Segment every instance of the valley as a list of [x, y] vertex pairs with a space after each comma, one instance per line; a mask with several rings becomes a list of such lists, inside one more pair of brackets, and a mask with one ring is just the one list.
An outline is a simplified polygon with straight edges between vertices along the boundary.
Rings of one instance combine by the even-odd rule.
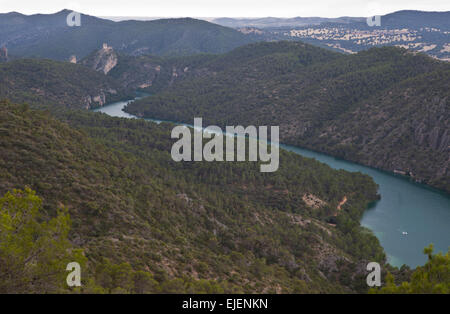
[[[340, 159], [331, 156], [295, 146], [280, 144], [280, 148], [324, 163], [335, 169], [341, 169], [352, 172], [359, 172], [369, 175], [379, 186], [380, 199], [371, 204], [364, 213], [361, 220], [361, 224], [373, 231], [378, 238], [387, 255], [387, 261], [398, 268], [404, 264], [414, 267], [421, 265], [426, 261], [426, 257], [421, 252], [421, 248], [426, 246], [430, 243], [434, 243], [436, 249], [444, 252], [447, 248], [450, 232], [447, 226], [450, 221], [450, 198], [448, 194], [411, 181], [404, 176], [391, 174]], [[123, 111], [129, 101], [122, 101], [96, 109], [95, 112], [102, 112], [114, 117], [137, 118]], [[337, 207], [344, 206], [348, 198], [344, 197]], [[156, 119], [144, 119], [153, 122], [160, 123], [163, 121]], [[401, 234], [403, 230], [410, 230], [407, 236]], [[322, 202], [319, 198], [316, 202]]]
[[[43, 14], [0, 13], [0, 294], [84, 293], [97, 294], [255, 294], [449, 293], [448, 248], [450, 213], [450, 81], [448, 12], [399, 11], [383, 15], [379, 26], [368, 26], [364, 17], [163, 18], [141, 19], [102, 18], [65, 9]], [[368, 265], [378, 264], [380, 283], [371, 284]], [[81, 269], [82, 277], [71, 282], [66, 276], [71, 264]], [[272, 141], [269, 146], [256, 141], [269, 134]], [[211, 145], [218, 138], [226, 138], [225, 146]], [[250, 134], [235, 136], [240, 125]], [[68, 16], [78, 16], [80, 23], [68, 23]]]
[[[132, 289], [117, 281], [102, 283], [101, 276], [110, 276], [95, 270], [103, 263], [132, 268], [136, 271], [147, 271], [156, 282], [148, 288], [148, 292], [199, 292], [209, 286], [208, 291], [251, 292], [279, 292], [337, 292], [366, 290], [361, 284], [364, 273], [353, 275], [368, 259], [384, 262], [384, 253], [376, 238], [362, 229], [358, 221], [368, 203], [377, 199], [375, 182], [367, 175], [334, 170], [316, 161], [282, 151], [280, 157], [280, 169], [274, 173], [259, 173], [259, 163], [250, 162], [232, 163], [175, 163], [170, 156], [170, 124], [157, 125], [136, 119], [111, 118], [103, 114], [77, 110], [56, 113], [58, 120], [44, 112], [33, 110], [23, 106], [2, 102], [1, 111], [1, 194], [16, 187], [28, 186], [43, 198], [44, 213], [51, 216], [60, 205], [66, 206], [72, 220], [71, 240], [75, 246], [84, 250], [89, 262], [89, 277], [108, 292], [118, 289]], [[345, 194], [349, 196], [335, 227], [325, 223]], [[302, 201], [303, 194], [313, 194], [327, 203], [320, 208], [311, 208]]]

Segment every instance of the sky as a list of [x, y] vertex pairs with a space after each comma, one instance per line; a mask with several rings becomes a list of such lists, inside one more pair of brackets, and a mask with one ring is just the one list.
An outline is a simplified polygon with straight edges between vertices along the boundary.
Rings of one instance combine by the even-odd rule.
[[404, 9], [431, 11], [450, 11], [450, 0], [379, 0], [375, 1], [367, 0], [250, 0], [132, 0], [122, 1], [100, 0], [42, 0], [38, 1], [24, 0], [0, 0], [0, 13], [15, 11], [25, 14], [46, 13], [53, 13], [66, 8], [90, 15], [101, 16], [172, 17], [289, 17], [300, 16], [304, 17], [313, 16], [328, 17], [351, 16], [366, 16], [381, 15]]

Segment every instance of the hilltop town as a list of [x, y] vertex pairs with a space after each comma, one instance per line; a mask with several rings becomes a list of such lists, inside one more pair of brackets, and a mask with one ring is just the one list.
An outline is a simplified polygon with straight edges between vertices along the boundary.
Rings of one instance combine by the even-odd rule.
[[409, 49], [416, 52], [422, 52], [427, 53], [436, 58], [446, 61], [450, 61], [450, 46], [448, 39], [450, 32], [445, 30], [435, 28], [427, 27], [417, 29], [401, 28], [371, 28], [367, 29], [355, 28], [350, 28], [347, 26], [344, 25], [340, 26], [317, 26], [294, 29], [283, 31], [283, 35], [289, 37], [320, 42], [328, 46], [347, 53], [355, 53], [361, 50], [376, 46], [387, 45], [391, 45]]

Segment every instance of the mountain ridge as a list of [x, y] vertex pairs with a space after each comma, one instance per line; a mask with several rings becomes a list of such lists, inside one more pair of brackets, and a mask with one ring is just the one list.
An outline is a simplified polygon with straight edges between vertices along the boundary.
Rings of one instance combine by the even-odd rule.
[[228, 51], [236, 47], [253, 41], [252, 36], [247, 36], [235, 30], [204, 21], [190, 18], [156, 20], [152, 21], [126, 21], [116, 22], [87, 15], [81, 14], [81, 26], [69, 27], [66, 22], [66, 17], [71, 11], [63, 10], [53, 14], [19, 15], [0, 14], [0, 46], [5, 45], [13, 55], [20, 57], [36, 57], [66, 60], [72, 55], [76, 55], [79, 60], [106, 42], [118, 52], [137, 55], [146, 54], [169, 55], [185, 55], [199, 53], [218, 53]]
[[[299, 16], [290, 18], [274, 17], [246, 18], [229, 18], [225, 17], [212, 19], [211, 21], [220, 25], [236, 28], [250, 26], [264, 29], [269, 28], [299, 27], [326, 24], [352, 24], [357, 23], [366, 24], [366, 17], [360, 17], [344, 16], [335, 18], [313, 17], [303, 17]], [[439, 26], [449, 28], [449, 21], [450, 11], [433, 11], [411, 10], [401, 10], [381, 15], [382, 23], [391, 26], [417, 26], [417, 23], [420, 23], [420, 27], [428, 27]]]

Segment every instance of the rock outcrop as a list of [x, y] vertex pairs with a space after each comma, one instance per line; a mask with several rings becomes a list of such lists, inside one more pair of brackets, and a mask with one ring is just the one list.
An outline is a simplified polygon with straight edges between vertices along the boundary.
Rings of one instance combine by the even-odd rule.
[[106, 74], [110, 71], [117, 65], [118, 59], [117, 55], [113, 48], [104, 43], [101, 49], [91, 54], [80, 62], [83, 64], [97, 71], [100, 71]]
[[77, 63], [77, 59], [76, 55], [72, 55], [69, 59], [69, 62], [72, 63], [76, 64]]
[[116, 95], [117, 91], [113, 89], [110, 89], [106, 90], [102, 90], [96, 95], [88, 95], [84, 97], [83, 101], [83, 105], [85, 109], [90, 109], [100, 107], [106, 104], [107, 100], [110, 95]]
[[3, 46], [4, 47], [0, 48], [0, 62], [4, 62], [8, 61], [8, 52], [7, 48]]

